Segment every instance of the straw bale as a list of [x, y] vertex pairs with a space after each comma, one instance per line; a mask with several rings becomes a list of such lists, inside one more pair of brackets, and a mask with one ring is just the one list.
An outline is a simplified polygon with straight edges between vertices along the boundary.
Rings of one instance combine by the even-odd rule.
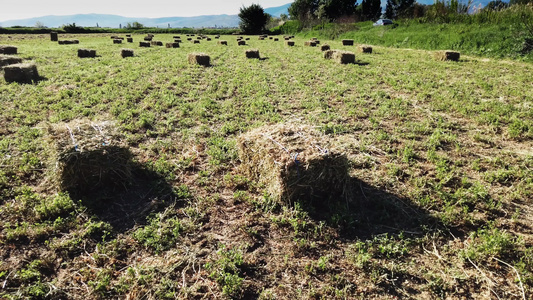
[[445, 61], [459, 61], [460, 57], [460, 53], [458, 52], [452, 51], [446, 50], [448, 51], [439, 51], [435, 52], [434, 57], [436, 60]]
[[279, 38], [275, 38], [272, 40], [276, 41], [279, 41]]
[[151, 46], [150, 42], [139, 42], [139, 47], [149, 47]]
[[181, 39], [181, 36], [173, 36], [173, 39]]
[[67, 191], [77, 193], [82, 193], [90, 191], [96, 191], [109, 186], [124, 187], [132, 181], [132, 163], [131, 154], [125, 146], [113, 123], [108, 121], [104, 122], [92, 122], [88, 120], [76, 120], [69, 123], [56, 124], [47, 126], [47, 139], [50, 144], [50, 157], [49, 166], [52, 185], [61, 191]]
[[22, 63], [23, 60], [21, 58], [13, 56], [5, 55], [0, 55], [0, 68], [5, 66], [10, 65]]
[[220, 45], [228, 45], [227, 41], [225, 40], [219, 40], [218, 43]]
[[135, 56], [134, 55], [134, 50], [132, 49], [121, 49], [121, 54], [122, 58], [131, 57]]
[[128, 38], [133, 36], [131, 34], [128, 34], [124, 35]]
[[288, 46], [295, 46], [295, 42], [290, 40], [288, 40], [284, 43]]
[[239, 40], [238, 43], [239, 46], [246, 45], [246, 42], [243, 40]]
[[264, 40], [265, 38], [261, 36], [257, 38], [259, 39], [257, 40]]
[[187, 38], [187, 41], [192, 41], [192, 38], [188, 37], [190, 38]]
[[39, 76], [36, 65], [32, 63], [22, 63], [18, 64], [9, 65], [4, 67], [4, 77], [6, 82], [31, 83], [37, 81], [39, 78]]
[[166, 43], [166, 48], [177, 48], [181, 47], [179, 45], [179, 43], [175, 42], [173, 43]]
[[263, 186], [272, 199], [283, 204], [288, 204], [300, 200], [313, 202], [318, 201], [339, 200], [346, 196], [347, 185], [349, 178], [349, 164], [345, 156], [330, 148], [330, 143], [327, 138], [310, 126], [293, 124], [278, 124], [254, 129], [239, 136], [237, 141], [239, 157], [241, 162], [241, 172], [247, 177]]
[[204, 66], [210, 66], [210, 56], [204, 53], [191, 53], [188, 55], [188, 59], [189, 63], [194, 64], [198, 64]]
[[8, 55], [13, 54], [17, 54], [17, 47], [8, 45], [0, 45], [0, 54], [6, 54]]
[[306, 46], [315, 47], [316, 45], [315, 41], [307, 41], [303, 44]]
[[58, 33], [56, 32], [51, 32], [50, 35], [51, 41], [55, 41], [54, 42], [58, 41]]
[[348, 39], [343, 39], [342, 42], [343, 46], [353, 46], [354, 44], [354, 40]]
[[83, 58], [92, 58], [96, 57], [96, 50], [88, 49], [78, 49], [78, 57]]
[[200, 44], [200, 40], [193, 40], [193, 43], [196, 44]]
[[133, 43], [133, 38], [129, 37], [127, 39], [128, 44], [129, 43]]
[[337, 51], [335, 50], [328, 50], [324, 51], [324, 55], [323, 53], [325, 59], [331, 59], [333, 58], [333, 54]]
[[218, 39], [221, 37], [218, 35], [217, 35], [213, 38]]
[[206, 37], [206, 41], [211, 41], [212, 39], [208, 37], [207, 39]]
[[324, 44], [322, 45], [321, 46], [321, 51], [325, 51], [330, 50], [330, 46], [328, 44]]
[[287, 41], [291, 39], [288, 37], [284, 37], [284, 41], [285, 40]]
[[272, 38], [274, 37], [269, 37], [270, 40], [274, 39]]
[[260, 54], [258, 49], [250, 49], [245, 51], [246, 58], [258, 58], [256, 59], [260, 58]]
[[58, 44], [63, 45], [78, 44], [79, 44], [79, 40], [60, 40], [59, 39]]
[[120, 39], [113, 39], [113, 43], [116, 44], [121, 44], [122, 42], [122, 40]]
[[355, 55], [353, 52], [345, 51], [334, 51], [332, 59], [336, 62], [342, 64], [351, 64], [355, 63]]
[[244, 39], [247, 41], [250, 40], [249, 36], [248, 38]]
[[182, 43], [182, 39], [174, 39], [174, 42], [177, 43]]
[[373, 50], [371, 46], [363, 45], [362, 45], [358, 46], [358, 48], [359, 52], [363, 53], [367, 53], [371, 54]]
[[152, 41], [153, 37], [151, 36], [145, 36], [144, 39], [144, 41]]
[[160, 41], [153, 41], [152, 39], [151, 44], [151, 45], [156, 46], [163, 46], [163, 43]]

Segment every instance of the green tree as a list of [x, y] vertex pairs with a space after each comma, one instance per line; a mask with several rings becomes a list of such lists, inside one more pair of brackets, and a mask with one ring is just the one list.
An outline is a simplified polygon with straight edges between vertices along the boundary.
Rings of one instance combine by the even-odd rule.
[[487, 3], [487, 4], [484, 9], [484, 10], [488, 10], [499, 11], [508, 7], [508, 3], [506, 3], [500, 0], [494, 0]]
[[415, 0], [387, 0], [385, 11], [385, 17], [391, 19], [412, 17]]
[[144, 25], [136, 21], [135, 21], [131, 23], [128, 22], [126, 26], [125, 27], [125, 28], [132, 29], [140, 29], [144, 28]]
[[270, 15], [265, 13], [263, 8], [257, 4], [252, 4], [249, 6], [240, 8], [239, 16], [240, 20], [240, 24], [239, 25], [244, 34], [259, 34], [263, 32], [267, 23], [271, 17]]
[[335, 20], [344, 16], [352, 16], [355, 12], [355, 10], [357, 5], [357, 1], [351, 0], [324, 0], [326, 16], [330, 19]]
[[381, 9], [381, 1], [379, 0], [363, 0], [361, 4], [361, 13], [364, 20], [373, 20], [378, 19], [381, 15], [382, 14]]

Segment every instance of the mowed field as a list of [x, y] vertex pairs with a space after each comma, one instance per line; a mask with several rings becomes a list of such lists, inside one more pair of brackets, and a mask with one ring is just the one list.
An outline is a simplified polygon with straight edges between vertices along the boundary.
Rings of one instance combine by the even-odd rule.
[[[143, 35], [133, 35], [135, 43], [113, 44], [109, 34], [60, 36], [80, 40], [80, 45], [58, 45], [46, 35], [0, 35], [0, 45], [18, 46], [17, 56], [36, 63], [42, 80], [34, 84], [8, 84], [0, 77], [0, 298], [65, 299], [213, 299], [217, 298], [274, 299], [529, 299], [533, 298], [533, 64], [462, 56], [459, 62], [436, 61], [428, 51], [374, 47], [372, 55], [357, 53], [355, 46], [342, 46], [341, 41], [320, 41], [334, 48], [356, 52], [356, 64], [343, 65], [324, 59], [319, 47], [304, 47], [304, 39], [295, 37], [296, 47], [288, 47], [281, 41], [251, 37], [246, 46], [237, 46], [236, 36], [222, 36], [229, 46], [217, 45], [217, 39], [193, 45], [183, 34], [180, 48], [138, 47]], [[275, 123], [311, 127], [349, 161], [350, 198], [337, 201], [326, 196], [321, 203], [302, 201], [281, 203], [272, 199], [267, 186], [245, 177], [238, 150], [239, 136]], [[58, 187], [52, 140], [48, 128], [89, 121], [112, 123], [119, 140], [111, 141], [127, 148], [131, 156], [133, 180], [124, 185], [104, 184], [95, 190], [77, 192], [62, 191]], [[211, 67], [188, 64], [187, 54], [200, 51], [211, 56]], [[97, 58], [77, 58], [78, 48], [96, 49]], [[253, 48], [260, 50], [261, 59], [246, 59], [244, 51]], [[120, 48], [133, 48], [136, 56], [122, 59]], [[154, 40], [173, 42], [173, 35], [156, 34]]]

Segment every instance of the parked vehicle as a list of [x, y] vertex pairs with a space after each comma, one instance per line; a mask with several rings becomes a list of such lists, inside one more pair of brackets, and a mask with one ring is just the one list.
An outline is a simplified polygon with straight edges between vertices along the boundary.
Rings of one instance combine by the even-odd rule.
[[373, 26], [380, 26], [391, 25], [394, 23], [391, 20], [387, 19], [380, 19], [374, 23]]

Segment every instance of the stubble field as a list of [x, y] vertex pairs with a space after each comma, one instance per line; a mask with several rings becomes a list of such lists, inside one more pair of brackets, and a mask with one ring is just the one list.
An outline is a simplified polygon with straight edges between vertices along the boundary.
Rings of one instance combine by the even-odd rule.
[[[462, 56], [460, 62], [437, 62], [429, 51], [374, 47], [372, 54], [356, 53], [356, 64], [341, 65], [324, 59], [318, 47], [304, 47], [304, 39], [295, 37], [296, 47], [288, 47], [281, 41], [251, 37], [246, 46], [237, 46], [236, 36], [222, 36], [229, 46], [217, 45], [217, 39], [193, 44], [181, 35], [183, 42], [177, 50], [163, 47], [139, 48], [142, 35], [133, 35], [135, 43], [113, 44], [110, 35], [74, 35], [80, 45], [57, 45], [46, 35], [1, 35], [0, 43], [18, 46], [19, 57], [36, 63], [42, 80], [34, 84], [8, 84], [0, 77], [0, 298], [84, 299], [210, 299], [214, 298], [307, 299], [438, 299], [530, 299], [533, 295], [533, 101], [533, 64]], [[256, 128], [279, 123], [311, 126], [349, 160], [350, 202], [327, 198], [320, 204], [301, 201], [278, 203], [266, 192], [267, 187], [244, 176], [237, 148], [239, 136]], [[82, 193], [60, 191], [53, 182], [55, 167], [47, 128], [71, 123], [76, 120], [111, 121], [134, 163], [132, 182], [123, 188], [112, 185]], [[211, 55], [211, 67], [188, 64], [187, 54], [200, 51]], [[96, 49], [98, 58], [77, 58], [77, 48]], [[334, 48], [357, 52], [355, 46], [342, 46], [341, 41], [320, 41]], [[258, 48], [262, 59], [246, 59], [245, 49]], [[133, 48], [136, 56], [121, 59], [120, 48]], [[157, 34], [154, 39], [171, 43], [173, 35]]]

